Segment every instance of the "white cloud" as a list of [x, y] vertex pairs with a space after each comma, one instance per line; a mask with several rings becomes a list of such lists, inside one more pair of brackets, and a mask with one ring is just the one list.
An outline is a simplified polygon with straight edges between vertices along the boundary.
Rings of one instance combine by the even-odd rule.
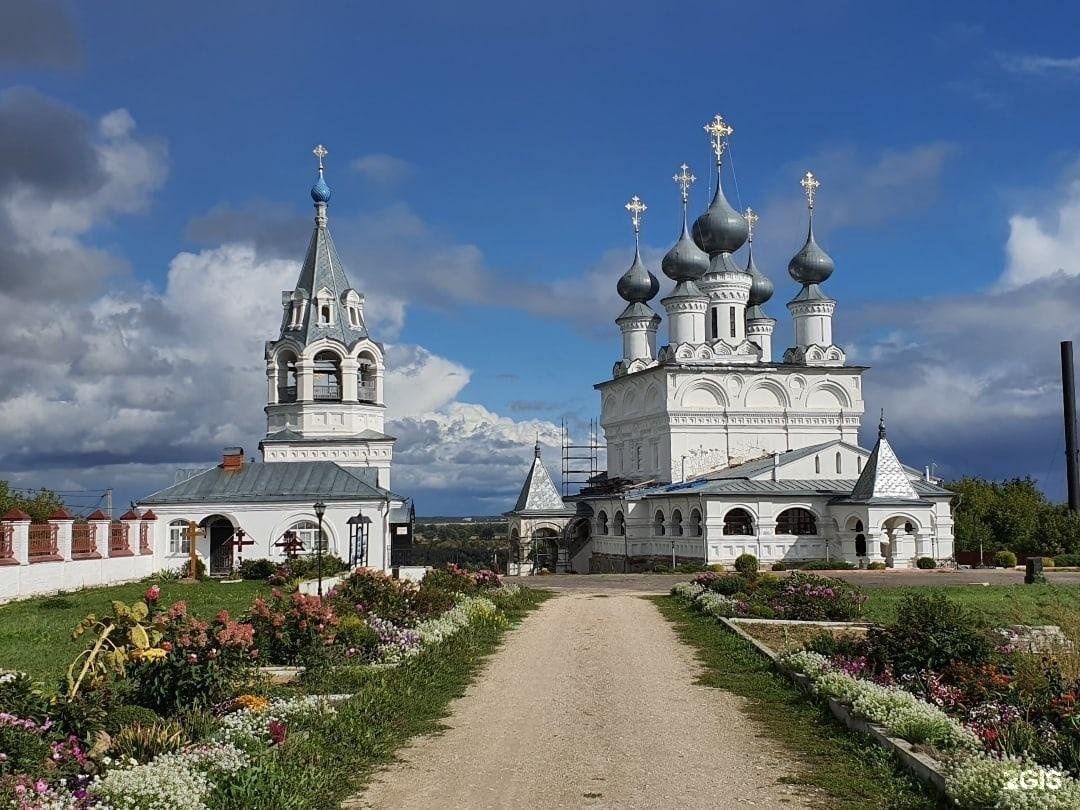
[[1004, 69], [1014, 73], [1032, 75], [1043, 75], [1054, 74], [1071, 76], [1080, 74], [1080, 56], [1068, 57], [1058, 57], [1030, 54], [1013, 54], [999, 54], [999, 61]]
[[384, 153], [373, 153], [356, 158], [349, 162], [349, 168], [372, 182], [385, 187], [395, 186], [410, 178], [415, 170], [413, 164], [406, 160]]
[[1070, 276], [1080, 275], [1080, 179], [1073, 179], [1067, 186], [1054, 211], [1043, 219], [1018, 213], [1009, 218], [1010, 233], [1006, 248], [1007, 258], [1006, 269], [1001, 279], [1001, 286], [1013, 287], [1060, 273]]

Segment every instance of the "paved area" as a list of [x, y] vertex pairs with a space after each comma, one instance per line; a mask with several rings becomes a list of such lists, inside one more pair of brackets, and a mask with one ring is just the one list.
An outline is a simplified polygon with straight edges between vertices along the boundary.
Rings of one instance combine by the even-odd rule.
[[[925, 571], [913, 570], [869, 571], [819, 571], [811, 573], [840, 577], [864, 587], [892, 587], [934, 585], [986, 585], [1023, 584], [1024, 572], [1001, 569], [971, 569], [952, 571]], [[511, 577], [506, 580], [561, 592], [580, 592], [607, 591], [639, 594], [666, 594], [675, 583], [691, 579], [693, 574], [609, 574], [579, 575], [561, 574], [527, 577]], [[1056, 572], [1047, 571], [1048, 580], [1052, 583], [1080, 584], [1080, 572]]]
[[[654, 606], [611, 577], [580, 577], [581, 584], [547, 602], [512, 632], [466, 695], [452, 705], [446, 733], [420, 739], [403, 751], [401, 760], [381, 773], [366, 792], [343, 805], [348, 808], [703, 808], [732, 807], [795, 808], [808, 806], [808, 790], [779, 783], [790, 761], [771, 739], [759, 737], [757, 727], [740, 711], [741, 699], [724, 691], [694, 684], [698, 666], [690, 649], [682, 645]], [[576, 578], [544, 577], [544, 584]]]

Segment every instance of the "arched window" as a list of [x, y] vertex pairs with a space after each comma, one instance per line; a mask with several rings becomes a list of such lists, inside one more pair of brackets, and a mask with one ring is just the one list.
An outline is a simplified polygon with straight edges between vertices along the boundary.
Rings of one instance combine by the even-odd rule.
[[[288, 530], [294, 532], [302, 545], [301, 552], [314, 553], [317, 551], [319, 538], [319, 527], [317, 523], [309, 520], [296, 521]], [[328, 540], [324, 525], [323, 548], [324, 553], [327, 550]]]
[[663, 510], [658, 510], [655, 512], [654, 519], [653, 532], [655, 536], [665, 536], [665, 520]]
[[857, 520], [855, 526], [855, 531], [860, 533], [865, 531], [864, 525], [861, 520]]
[[855, 536], [855, 550], [856, 556], [862, 557], [866, 556], [866, 539], [864, 534], [860, 533]]
[[815, 473], [820, 475], [821, 471], [821, 465], [819, 456], [815, 456], [814, 462], [815, 466]]
[[860, 474], [861, 473], [863, 468], [863, 460], [861, 456], [857, 456], [857, 470]]
[[802, 508], [792, 508], [784, 511], [777, 517], [776, 535], [817, 535], [816, 517], [809, 511]]
[[835, 469], [837, 474], [842, 474], [842, 454], [838, 451], [835, 456]]
[[190, 554], [190, 544], [186, 534], [188, 526], [188, 521], [182, 519], [178, 519], [170, 522], [168, 526], [168, 549], [170, 554]]
[[907, 521], [904, 526], [905, 534], [913, 534], [915, 530], [912, 521]]
[[703, 532], [701, 520], [701, 511], [695, 508], [691, 510], [689, 521], [689, 535], [695, 537], [701, 537]]
[[325, 326], [332, 325], [332, 310], [330, 304], [321, 304], [319, 310], [319, 324]]
[[678, 537], [683, 535], [683, 517], [681, 512], [678, 508], [672, 511], [671, 522], [671, 535]]
[[375, 364], [372, 358], [367, 355], [360, 355], [358, 358], [358, 375], [357, 379], [358, 387], [358, 400], [362, 402], [374, 402], [376, 398]]
[[296, 355], [290, 351], [285, 351], [278, 355], [278, 376], [277, 380], [278, 388], [278, 401], [282, 403], [296, 402], [297, 394]]
[[729, 511], [724, 518], [724, 524], [723, 535], [733, 535], [746, 536], [754, 534], [753, 519], [751, 515], [747, 510], [740, 508], [736, 508]]
[[617, 536], [625, 536], [625, 520], [622, 510], [614, 512], [613, 523], [614, 534]]
[[608, 517], [605, 511], [601, 510], [597, 515], [596, 521], [597, 527], [597, 533], [601, 535], [608, 535]]
[[332, 351], [321, 351], [314, 357], [314, 376], [313, 391], [315, 400], [321, 400], [340, 401], [342, 396], [341, 383], [340, 358]]

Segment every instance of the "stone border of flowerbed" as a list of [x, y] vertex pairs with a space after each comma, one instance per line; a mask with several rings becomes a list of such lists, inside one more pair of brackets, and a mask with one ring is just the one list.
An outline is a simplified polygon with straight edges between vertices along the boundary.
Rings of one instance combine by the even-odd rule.
[[[901, 764], [918, 779], [931, 787], [941, 796], [947, 798], [946, 781], [940, 763], [935, 759], [917, 750], [906, 740], [890, 736], [884, 728], [856, 717], [848, 707], [833, 698], [826, 698], [831, 713], [849, 729], [870, 736], [880, 746], [892, 752]], [[737, 619], [719, 618], [720, 623], [729, 630], [749, 643], [773, 664], [779, 672], [806, 692], [813, 692], [813, 683], [808, 676], [790, 670], [781, 663], [777, 653], [739, 627], [737, 622], [760, 623], [794, 623], [775, 620]], [[842, 622], [807, 622], [819, 626], [861, 626], [856, 623]]]

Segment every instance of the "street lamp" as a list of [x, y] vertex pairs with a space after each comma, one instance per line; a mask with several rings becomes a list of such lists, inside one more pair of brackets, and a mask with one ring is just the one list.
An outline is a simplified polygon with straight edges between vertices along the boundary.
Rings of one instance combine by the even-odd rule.
[[325, 504], [320, 500], [315, 503], [313, 508], [318, 519], [319, 535], [317, 549], [317, 575], [318, 579], [317, 592], [320, 599], [323, 594], [322, 580], [323, 572], [322, 560], [324, 539], [323, 526], [323, 519], [325, 514], [326, 508]]

